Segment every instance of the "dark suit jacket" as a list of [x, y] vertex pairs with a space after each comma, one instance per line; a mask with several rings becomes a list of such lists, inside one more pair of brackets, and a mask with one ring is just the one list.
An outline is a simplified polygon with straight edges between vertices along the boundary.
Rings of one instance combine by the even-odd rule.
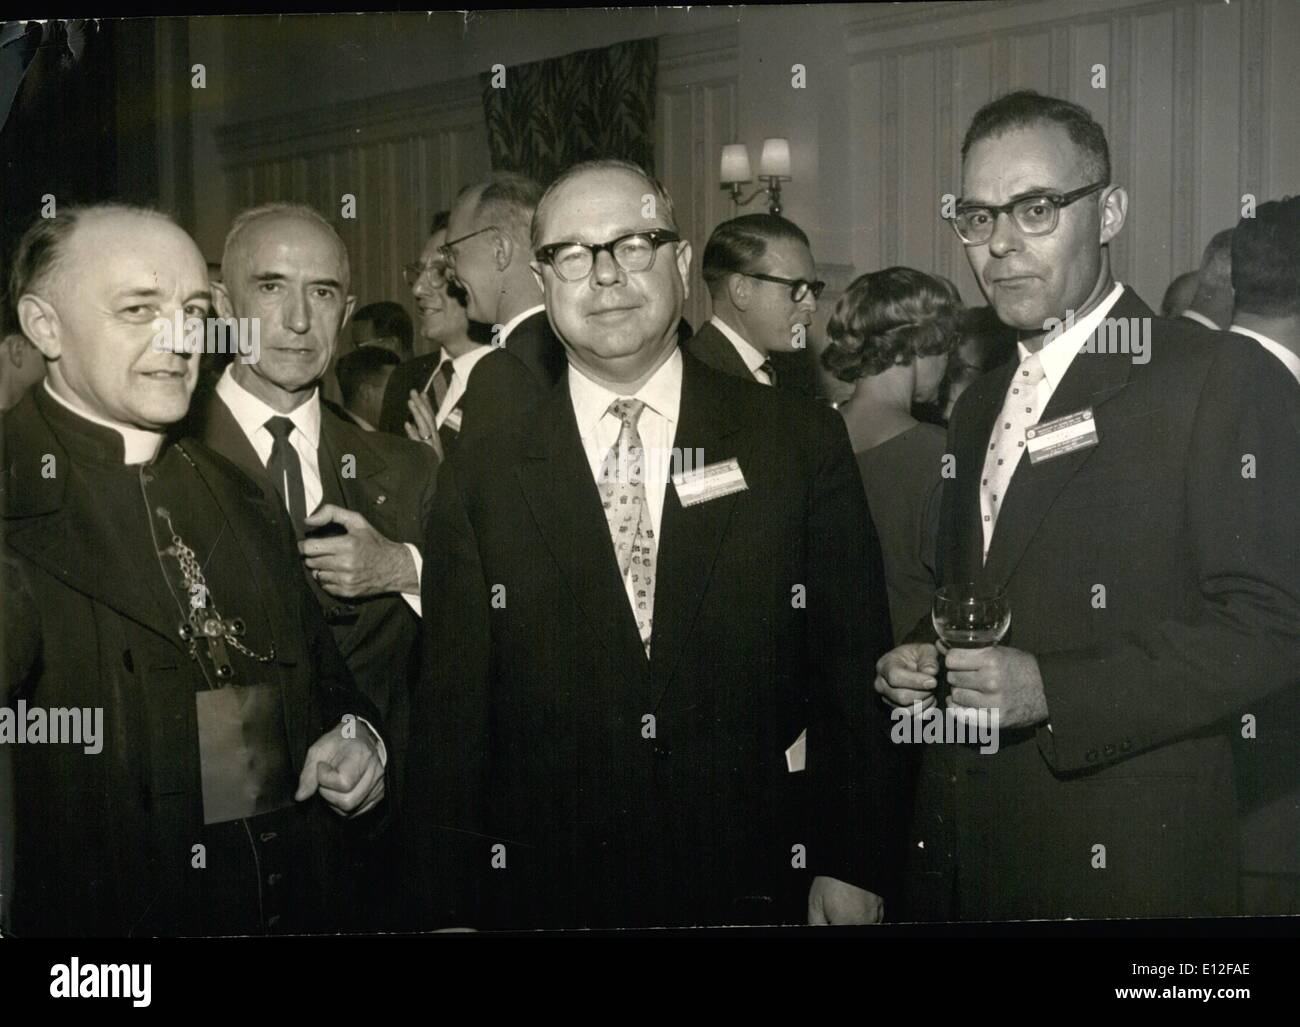
[[[757, 383], [757, 379], [728, 339], [710, 322], [706, 321], [694, 335], [687, 346], [691, 355], [723, 373]], [[811, 397], [815, 394], [815, 375], [809, 361], [808, 351], [798, 352], [776, 352], [768, 355], [776, 375], [777, 387], [783, 390]]]
[[562, 377], [567, 367], [567, 359], [563, 344], [553, 331], [545, 311], [539, 311], [516, 326], [505, 343], [505, 349], [531, 371], [542, 389], [549, 389]]
[[440, 363], [441, 350], [415, 357], [400, 364], [393, 369], [386, 386], [381, 406], [381, 415], [377, 428], [382, 432], [393, 434], [406, 439], [404, 425], [410, 418], [407, 403], [410, 390], [423, 391], [427, 382]]
[[[90, 757], [77, 745], [11, 746], [16, 775], [17, 851], [15, 882], [3, 882], [15, 933], [64, 936], [199, 933], [212, 929], [193, 908], [200, 871], [191, 867], [191, 846], [204, 835], [194, 692], [206, 687], [177, 630], [177, 616], [150, 590], [149, 575], [161, 575], [154, 553], [140, 554], [90, 531], [101, 498], [74, 486], [67, 452], [50, 426], [59, 410], [37, 389], [0, 418], [0, 529], [0, 705], [25, 699], [30, 707], [103, 707], [103, 751]], [[286, 729], [296, 772], [312, 743], [347, 712], [368, 718], [383, 732], [377, 712], [359, 695], [298, 569], [288, 515], [228, 462], [190, 439], [183, 473], [212, 495], [222, 520], [211, 549], [197, 554], [211, 581], [224, 572], [226, 583], [246, 581], [247, 589], [221, 589], [225, 615], [242, 615], [248, 623], [247, 643], [258, 652], [275, 652], [264, 673], [282, 688]], [[319, 900], [339, 894], [340, 819], [315, 800], [290, 811], [316, 839], [309, 851], [326, 888]], [[134, 524], [121, 539], [147, 536]], [[261, 885], [251, 880], [254, 909]], [[41, 473], [52, 456], [54, 476]]]
[[448, 457], [457, 452], [462, 441], [471, 433], [491, 430], [506, 423], [510, 418], [532, 407], [542, 390], [533, 374], [506, 349], [499, 348], [479, 359], [472, 369], [466, 389], [457, 404], [462, 414], [461, 429], [455, 433], [446, 422], [440, 430], [445, 452]]
[[[459, 458], [444, 465], [431, 526], [431, 570], [426, 578], [425, 665], [414, 724], [422, 749], [412, 754], [412, 791], [426, 805], [408, 819], [413, 865], [424, 872], [422, 895], [435, 922], [506, 926], [605, 926], [802, 920], [813, 875], [824, 874], [883, 892], [900, 832], [890, 816], [892, 754], [868, 687], [874, 662], [891, 641], [878, 548], [845, 429], [833, 412], [771, 390], [746, 387], [686, 356], [676, 448], [701, 451], [707, 464], [737, 458], [749, 489], [683, 509], [670, 485], [659, 531], [652, 658], [647, 662], [619, 574], [598, 492], [581, 446], [568, 388], [558, 386], [529, 416], [498, 432], [466, 440]], [[784, 753], [807, 726], [807, 772], [789, 774]], [[508, 870], [489, 867], [499, 843]]]
[[986, 565], [981, 566], [980, 476], [989, 439], [1016, 365], [984, 375], [962, 395], [953, 413], [947, 447], [956, 457], [956, 477], [945, 485], [940, 546], [944, 581], [974, 580], [1007, 589], [1013, 618], [1004, 643], [1037, 656], [1052, 726], [1003, 734], [996, 756], [953, 745], [925, 746], [908, 895], [915, 916], [990, 919], [1230, 914], [1235, 908], [1236, 813], [1229, 737], [1242, 729], [1235, 711], [1296, 680], [1300, 654], [1300, 553], [1295, 534], [1295, 498], [1300, 492], [1300, 389], [1270, 365], [1271, 357], [1248, 340], [1157, 317], [1131, 290], [1125, 290], [1109, 317], [1150, 319], [1149, 363], [1138, 364], [1128, 355], [1079, 352], [1048, 404], [1043, 421], [1092, 406], [1100, 444], [1033, 465], [1022, 459], [1006, 495]]
[[[318, 457], [326, 501], [330, 501], [333, 487], [341, 490], [342, 505], [365, 516], [374, 528], [391, 541], [415, 544], [423, 549], [436, 476], [436, 457], [429, 447], [364, 430], [323, 406], [321, 413], [321, 437]], [[328, 607], [336, 641], [361, 691], [377, 706], [388, 724], [390, 757], [398, 762], [404, 757], [409, 707], [408, 689], [419, 665], [419, 619], [400, 594], [339, 602]], [[279, 501], [255, 450], [225, 404], [214, 391], [205, 405], [192, 410], [183, 429], [234, 463]], [[354, 457], [355, 478], [340, 472], [346, 456]]]

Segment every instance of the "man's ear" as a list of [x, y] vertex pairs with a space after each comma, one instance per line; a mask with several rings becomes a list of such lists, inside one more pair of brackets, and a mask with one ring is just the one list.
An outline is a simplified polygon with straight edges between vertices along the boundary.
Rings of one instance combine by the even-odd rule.
[[747, 277], [737, 272], [729, 275], [726, 282], [728, 298], [732, 306], [741, 311], [747, 310], [752, 296], [752, 289], [750, 281]]
[[61, 356], [61, 321], [55, 308], [46, 300], [33, 294], [25, 294], [18, 300], [17, 315], [24, 334], [47, 360], [58, 360]]
[[346, 299], [343, 315], [340, 325], [340, 332], [350, 321], [356, 305], [357, 297], [349, 294]]
[[676, 255], [676, 262], [683, 286], [683, 298], [689, 298], [690, 280], [689, 274], [692, 256], [691, 244], [687, 241], [683, 241], [678, 244]]
[[223, 282], [212, 282], [213, 303], [220, 317], [225, 318], [234, 318], [233, 304], [230, 297], [227, 285]]
[[1126, 219], [1128, 200], [1127, 194], [1123, 187], [1116, 186], [1104, 196], [1101, 214], [1101, 223], [1100, 242], [1104, 245], [1113, 240], [1121, 231]]
[[496, 231], [493, 252], [494, 263], [498, 271], [505, 271], [509, 266], [517, 248], [513, 239], [503, 231]]

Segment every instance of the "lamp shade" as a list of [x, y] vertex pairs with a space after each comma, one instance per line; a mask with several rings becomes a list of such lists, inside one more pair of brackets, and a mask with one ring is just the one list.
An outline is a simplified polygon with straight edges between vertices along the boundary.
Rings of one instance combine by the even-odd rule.
[[729, 144], [723, 146], [721, 161], [720, 181], [723, 185], [749, 181], [753, 178], [747, 148], [744, 144]]
[[783, 138], [769, 138], [764, 141], [761, 155], [759, 172], [761, 177], [772, 176], [787, 178], [791, 177], [791, 165], [788, 139]]

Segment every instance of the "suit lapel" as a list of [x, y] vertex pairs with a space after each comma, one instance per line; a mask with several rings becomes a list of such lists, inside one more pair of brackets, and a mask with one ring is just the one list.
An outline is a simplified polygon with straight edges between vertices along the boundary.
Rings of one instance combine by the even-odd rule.
[[214, 393], [210, 397], [199, 432], [200, 441], [216, 452], [226, 457], [257, 482], [269, 484], [265, 468], [247, 436], [222, 398]]
[[[1005, 585], [1059, 493], [1091, 457], [1098, 447], [1105, 444], [1102, 419], [1097, 417], [1099, 444], [1033, 465], [1026, 453], [1020, 460], [999, 514], [984, 571], [986, 582], [1000, 586]], [[1125, 388], [1133, 365], [1130, 354], [1080, 351], [1072, 361], [1064, 377], [1049, 401], [1039, 422], [1046, 422], [1089, 406], [1095, 411]], [[1154, 316], [1127, 290], [1106, 315], [1112, 318]]]
[[[727, 526], [741, 493], [735, 493], [684, 508], [671, 482], [666, 489], [656, 560], [655, 610], [651, 650], [651, 670], [657, 706], [673, 679], [708, 584]], [[682, 396], [673, 448], [683, 455], [701, 453], [708, 465], [736, 458], [744, 471], [750, 440], [738, 432], [738, 427], [708, 388], [706, 372], [694, 359], [684, 354]]]
[[607, 522], [598, 491], [580, 439], [568, 389], [559, 386], [537, 411], [534, 429], [517, 472], [521, 487], [540, 533], [598, 641], [608, 649], [616, 662], [643, 681], [649, 667], [614, 555]]

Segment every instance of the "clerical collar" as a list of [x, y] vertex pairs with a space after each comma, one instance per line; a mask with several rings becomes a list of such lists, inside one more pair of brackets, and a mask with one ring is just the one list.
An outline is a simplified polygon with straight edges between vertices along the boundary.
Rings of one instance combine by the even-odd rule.
[[[118, 462], [128, 465], [150, 463], [155, 459], [164, 441], [164, 433], [148, 431], [109, 420], [96, 415], [62, 397], [50, 387], [47, 377], [43, 383], [44, 391], [56, 404], [80, 420], [107, 429], [111, 429], [121, 441], [121, 450], [112, 447], [112, 454]], [[94, 454], [101, 458], [109, 456], [107, 445], [103, 450]], [[88, 433], [96, 442], [105, 441], [98, 437], [98, 433]]]

